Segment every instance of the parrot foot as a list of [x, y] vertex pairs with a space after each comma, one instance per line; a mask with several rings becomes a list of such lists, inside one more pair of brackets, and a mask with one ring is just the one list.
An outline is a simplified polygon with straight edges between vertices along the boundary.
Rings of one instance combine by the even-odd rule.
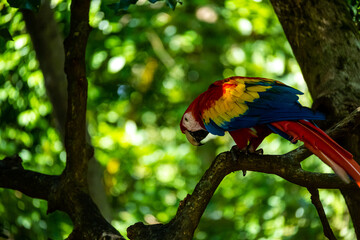
[[[230, 152], [232, 157], [232, 159], [235, 163], [239, 158], [239, 153], [243, 153], [248, 154], [248, 153], [247, 149], [242, 150], [241, 151], [237, 145], [235, 145], [231, 148]], [[242, 172], [243, 172], [243, 176], [246, 176], [247, 171], [243, 169]]]
[[261, 149], [261, 148], [257, 150], [253, 153], [259, 155], [263, 155], [264, 152], [263, 149]]
[[231, 148], [230, 152], [233, 160], [236, 161], [237, 161], [239, 157], [239, 153], [245, 153], [246, 155], [253, 154], [259, 155], [263, 155], [264, 152], [263, 149], [260, 148], [260, 149], [254, 151], [250, 146], [249, 148], [249, 146], [244, 149], [238, 149], [240, 148], [236, 145], [235, 145]]
[[236, 145], [234, 145], [231, 149], [230, 151], [232, 158], [233, 161], [237, 161], [239, 158], [239, 153], [242, 153], [247, 151], [245, 150], [240, 150], [238, 146]]
[[245, 152], [246, 150], [246, 154], [250, 154], [263, 155], [263, 149], [259, 148], [261, 149], [255, 150], [254, 148], [251, 144], [247, 146]]

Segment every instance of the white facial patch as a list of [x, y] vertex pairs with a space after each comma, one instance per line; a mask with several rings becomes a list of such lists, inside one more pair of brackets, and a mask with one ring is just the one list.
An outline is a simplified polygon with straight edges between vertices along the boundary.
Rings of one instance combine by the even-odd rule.
[[194, 132], [200, 130], [204, 130], [203, 126], [202, 128], [199, 122], [195, 120], [194, 116], [193, 116], [192, 112], [188, 112], [184, 114], [182, 121], [182, 125], [189, 131]]

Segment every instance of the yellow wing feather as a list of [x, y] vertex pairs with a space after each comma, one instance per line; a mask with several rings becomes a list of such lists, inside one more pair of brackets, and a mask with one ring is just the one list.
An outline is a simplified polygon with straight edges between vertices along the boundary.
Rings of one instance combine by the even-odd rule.
[[234, 78], [229, 80], [222, 85], [216, 87], [222, 87], [223, 95], [217, 100], [213, 103], [211, 107], [207, 108], [203, 113], [203, 119], [205, 124], [209, 124], [211, 119], [213, 121], [219, 126], [227, 122], [230, 122], [232, 118], [237, 117], [245, 113], [248, 109], [246, 102], [252, 102], [260, 97], [258, 93], [260, 92], [264, 92], [272, 86], [255, 85], [257, 86], [249, 86], [247, 87], [245, 83], [268, 82], [275, 82], [268, 79], [262, 79]]

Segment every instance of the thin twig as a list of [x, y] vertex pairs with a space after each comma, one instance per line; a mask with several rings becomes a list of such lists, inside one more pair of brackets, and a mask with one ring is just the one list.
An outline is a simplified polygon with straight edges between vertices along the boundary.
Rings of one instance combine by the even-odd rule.
[[322, 204], [319, 196], [319, 192], [317, 188], [307, 187], [309, 188], [307, 188], [311, 195], [311, 201], [312, 203], [315, 207], [317, 211], [323, 227], [324, 235], [330, 240], [336, 240], [336, 238], [331, 228], [327, 218]]

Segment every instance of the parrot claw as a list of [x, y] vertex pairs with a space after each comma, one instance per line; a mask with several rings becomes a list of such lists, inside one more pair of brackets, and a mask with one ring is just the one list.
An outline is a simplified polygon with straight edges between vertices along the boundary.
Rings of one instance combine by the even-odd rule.
[[[239, 149], [240, 148], [236, 145], [235, 145], [231, 148], [230, 152], [232, 157], [232, 159], [234, 162], [238, 161], [239, 157], [239, 153], [247, 154], [250, 153], [246, 150], [248, 149], [243, 150]], [[241, 170], [243, 174], [244, 178], [246, 176], [247, 170], [243, 169], [244, 170]]]
[[239, 149], [235, 144], [231, 149], [230, 151], [232, 158], [233, 161], [236, 161], [237, 159], [237, 153], [239, 150]]
[[246, 149], [238, 149], [240, 148], [236, 145], [235, 145], [231, 148], [230, 152], [233, 160], [236, 161], [238, 160], [239, 154], [240, 153], [242, 153], [246, 155], [253, 154], [259, 155], [263, 155], [263, 149], [259, 149], [254, 151], [251, 147], [248, 146]]
[[261, 148], [257, 150], [253, 153], [259, 155], [263, 155], [264, 152], [263, 149], [261, 149]]
[[263, 155], [263, 149], [259, 148], [261, 149], [255, 150], [254, 148], [251, 144], [247, 146], [245, 152], [246, 150], [246, 154], [252, 154]]
[[237, 161], [239, 157], [239, 153], [242, 152], [237, 145], [234, 145], [231, 149], [230, 151], [233, 161]]

